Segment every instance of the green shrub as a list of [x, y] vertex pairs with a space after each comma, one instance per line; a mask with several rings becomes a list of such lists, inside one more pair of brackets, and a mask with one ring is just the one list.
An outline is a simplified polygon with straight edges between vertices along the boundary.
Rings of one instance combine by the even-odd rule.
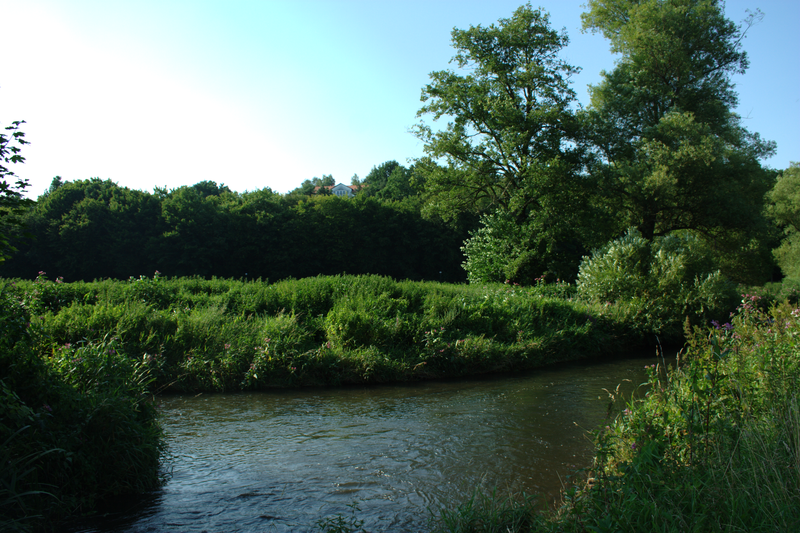
[[35, 529], [73, 513], [90, 512], [97, 501], [112, 495], [141, 493], [154, 489], [160, 482], [159, 470], [163, 441], [155, 410], [147, 389], [150, 382], [149, 360], [135, 361], [122, 352], [119, 340], [109, 337], [56, 346], [31, 323], [24, 300], [5, 292], [0, 292], [0, 340], [0, 442], [4, 443], [0, 455], [0, 530], [22, 530]]
[[325, 318], [325, 327], [328, 339], [332, 342], [346, 347], [369, 346], [387, 346], [408, 345], [412, 335], [407, 324], [408, 302], [402, 298], [394, 298], [388, 293], [369, 294], [362, 291], [339, 298]]
[[720, 319], [733, 309], [737, 295], [734, 285], [723, 277], [699, 239], [690, 234], [673, 234], [648, 241], [632, 228], [625, 236], [609, 243], [581, 263], [577, 283], [578, 295], [586, 300], [601, 304], [606, 303], [619, 304], [633, 325], [648, 333], [660, 333], [671, 338], [679, 338], [683, 323], [687, 317], [695, 324], [708, 324], [711, 319]]
[[591, 485], [568, 496], [558, 521], [558, 531], [796, 531], [800, 525], [800, 340], [800, 310], [785, 303], [766, 312], [758, 308], [758, 296], [746, 296], [731, 324], [715, 324], [713, 329], [693, 329], [678, 368], [667, 371], [652, 365], [644, 399], [631, 401], [613, 423], [597, 432], [597, 456]]

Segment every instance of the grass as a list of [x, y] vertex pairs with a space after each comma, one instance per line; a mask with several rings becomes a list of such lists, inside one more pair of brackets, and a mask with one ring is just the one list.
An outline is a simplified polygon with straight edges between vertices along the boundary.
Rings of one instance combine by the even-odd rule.
[[81, 342], [98, 342], [108, 335], [115, 337], [121, 350], [137, 360], [145, 359], [154, 381], [153, 390], [200, 391], [250, 390], [277, 387], [318, 386], [390, 382], [461, 376], [529, 369], [561, 361], [607, 356], [645, 341], [646, 334], [636, 330], [629, 317], [576, 300], [567, 285], [526, 287], [501, 284], [478, 286], [396, 281], [382, 276], [324, 276], [269, 284], [256, 281], [187, 278], [167, 279], [160, 277], [68, 284], [41, 276], [35, 281], [5, 281], [6, 290], [31, 311], [38, 349], [49, 352]]
[[100, 339], [60, 345], [42, 344], [40, 333], [33, 327], [25, 303], [0, 290], [0, 474], [0, 531], [35, 531], [55, 529], [60, 520], [70, 515], [90, 512], [98, 502], [109, 496], [143, 493], [161, 484], [159, 468], [164, 446], [155, 408], [148, 390], [151, 379], [145, 362], [137, 361], [122, 351], [117, 339], [107, 335]]

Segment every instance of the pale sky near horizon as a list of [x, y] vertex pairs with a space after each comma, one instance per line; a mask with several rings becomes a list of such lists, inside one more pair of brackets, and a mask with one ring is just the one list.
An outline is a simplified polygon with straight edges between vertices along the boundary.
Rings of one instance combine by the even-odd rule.
[[[240, 192], [266, 188], [285, 194], [307, 179], [331, 173], [337, 182], [349, 183], [355, 173], [362, 178], [375, 166], [392, 159], [404, 164], [423, 155], [422, 144], [408, 131], [416, 123], [421, 91], [432, 71], [451, 68], [450, 30], [508, 19], [523, 0], [407, 0], [403, 2], [352, 0], [225, 0], [0, 0], [0, 33], [4, 47], [0, 68], [0, 127], [24, 119], [26, 163], [12, 167], [16, 174], [31, 181], [27, 196], [35, 198], [48, 188], [54, 175], [69, 181], [97, 177], [134, 189], [175, 188], [209, 179]], [[743, 44], [751, 62], [747, 74], [733, 77], [739, 94], [739, 112], [749, 130], [778, 143], [777, 155], [762, 164], [782, 170], [800, 156], [800, 0], [728, 0], [725, 15], [738, 24], [747, 16], [746, 10], [758, 8], [766, 14], [762, 22], [750, 29]], [[613, 69], [615, 59], [602, 36], [580, 33], [583, 0], [535, 2], [550, 13], [552, 28], [565, 28], [571, 40], [562, 56], [583, 71], [573, 79], [580, 104], [588, 105], [587, 84], [598, 83], [600, 71]]]

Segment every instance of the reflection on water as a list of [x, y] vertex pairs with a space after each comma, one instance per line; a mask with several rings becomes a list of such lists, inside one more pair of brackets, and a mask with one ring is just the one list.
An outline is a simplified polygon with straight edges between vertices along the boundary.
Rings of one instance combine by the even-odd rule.
[[367, 531], [425, 531], [431, 513], [468, 497], [478, 487], [508, 489], [555, 496], [563, 478], [573, 470], [589, 464], [591, 447], [585, 433], [603, 421], [607, 406], [607, 392], [623, 381], [629, 391], [645, 379], [644, 365], [656, 362], [655, 357], [620, 360], [606, 363], [566, 365], [518, 376], [375, 387], [167, 397], [159, 399], [169, 444], [171, 477], [163, 489], [143, 499], [116, 501], [114, 513], [81, 532], [234, 532], [311, 531], [319, 519], [337, 514], [351, 515], [350, 503], [357, 502]]

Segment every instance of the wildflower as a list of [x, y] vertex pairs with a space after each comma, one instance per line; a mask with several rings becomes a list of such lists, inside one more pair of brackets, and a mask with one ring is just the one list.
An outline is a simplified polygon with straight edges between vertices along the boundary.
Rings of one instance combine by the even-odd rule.
[[231, 345], [232, 344], [227, 343], [225, 344], [224, 345], [224, 349], [226, 350], [230, 349]]
[[47, 412], [52, 413], [53, 409], [48, 404], [44, 403], [46, 404], [43, 404], [43, 407]]

